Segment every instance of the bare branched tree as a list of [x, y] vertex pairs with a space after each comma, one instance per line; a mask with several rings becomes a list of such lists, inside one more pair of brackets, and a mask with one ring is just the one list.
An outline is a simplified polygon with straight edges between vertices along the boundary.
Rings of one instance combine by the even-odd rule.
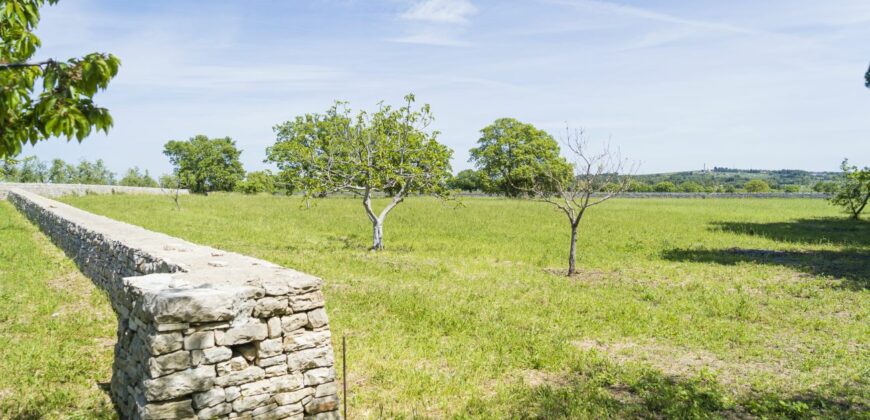
[[573, 130], [566, 128], [565, 144], [571, 169], [566, 171], [564, 166], [550, 163], [542, 168], [541, 175], [530, 192], [535, 199], [551, 204], [563, 212], [569, 221], [571, 232], [568, 266], [568, 276], [576, 274], [576, 247], [579, 225], [585, 213], [589, 208], [602, 203], [626, 191], [638, 165], [625, 160], [618, 149], [612, 150], [608, 142], [597, 152], [590, 150], [589, 143], [582, 129]]

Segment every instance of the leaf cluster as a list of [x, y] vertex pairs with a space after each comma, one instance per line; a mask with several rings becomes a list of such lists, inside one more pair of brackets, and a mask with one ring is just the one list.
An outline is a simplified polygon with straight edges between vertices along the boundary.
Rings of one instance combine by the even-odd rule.
[[451, 174], [449, 161], [453, 152], [437, 140], [439, 132], [426, 130], [433, 118], [428, 104], [418, 108], [414, 108], [414, 95], [405, 96], [405, 105], [397, 108], [380, 103], [378, 109], [371, 113], [360, 111], [354, 114], [346, 102], [337, 102], [323, 114], [307, 114], [273, 127], [277, 136], [277, 142], [267, 149], [267, 161], [278, 165], [280, 181], [303, 193], [307, 198], [318, 197], [337, 192], [347, 192], [363, 195], [382, 193], [392, 197], [403, 197], [413, 193], [444, 195], [448, 192], [446, 182]]
[[54, 4], [58, 0], [0, 0], [0, 157], [17, 155], [25, 143], [35, 144], [50, 137], [66, 137], [68, 141], [74, 138], [80, 142], [94, 130], [107, 132], [114, 122], [107, 109], [97, 106], [93, 101], [94, 94], [107, 87], [118, 71], [120, 60], [111, 54], [93, 53], [64, 61], [47, 60], [40, 62], [29, 62], [42, 42], [33, 32], [40, 19], [39, 9], [47, 3]]

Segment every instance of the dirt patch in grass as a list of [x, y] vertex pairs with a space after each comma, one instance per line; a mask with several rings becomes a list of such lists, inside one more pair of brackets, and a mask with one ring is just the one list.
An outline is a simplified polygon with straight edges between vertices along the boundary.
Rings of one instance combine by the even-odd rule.
[[572, 342], [577, 348], [586, 351], [599, 351], [617, 363], [639, 363], [651, 366], [668, 376], [679, 378], [692, 378], [705, 371], [714, 373], [719, 383], [740, 393], [749, 391], [750, 384], [746, 378], [760, 374], [781, 378], [787, 378], [798, 373], [780, 364], [769, 362], [765, 363], [744, 361], [731, 361], [723, 360], [711, 352], [704, 350], [694, 350], [653, 342], [642, 343], [630, 341], [624, 341], [605, 343], [593, 339]]

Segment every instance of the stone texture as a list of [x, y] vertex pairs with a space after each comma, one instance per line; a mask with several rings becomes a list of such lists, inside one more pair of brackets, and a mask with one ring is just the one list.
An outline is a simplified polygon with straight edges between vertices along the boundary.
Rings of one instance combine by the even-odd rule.
[[273, 339], [265, 340], [258, 342], [257, 355], [260, 358], [267, 358], [277, 356], [282, 354], [284, 349], [283, 343], [281, 339], [277, 338]]
[[[273, 388], [276, 392], [283, 392], [294, 391], [303, 387], [303, 376], [297, 373], [278, 377], [270, 378]], [[278, 405], [284, 405], [283, 403]]]
[[335, 371], [331, 368], [318, 368], [310, 370], [304, 372], [304, 382], [305, 386], [318, 385], [334, 381], [335, 379]]
[[251, 366], [241, 371], [231, 373], [224, 376], [220, 376], [215, 379], [215, 384], [222, 387], [239, 385], [263, 379], [265, 378], [265, 371], [261, 368], [255, 366]]
[[242, 396], [247, 396], [263, 394], [268, 393], [272, 393], [274, 390], [274, 386], [270, 380], [260, 380], [262, 381], [253, 382], [241, 385], [241, 392]]
[[148, 359], [149, 375], [154, 378], [166, 375], [180, 370], [187, 369], [191, 364], [190, 354], [185, 351], [177, 351], [175, 352]]
[[174, 419], [184, 419], [192, 417], [195, 414], [189, 399], [181, 401], [147, 404], [140, 411], [141, 420]]
[[226, 401], [226, 393], [224, 389], [219, 387], [215, 387], [208, 391], [194, 394], [193, 397], [193, 403], [196, 408], [200, 408], [211, 407]]
[[172, 332], [170, 333], [157, 333], [146, 336], [145, 343], [149, 351], [153, 355], [158, 355], [176, 351], [181, 349], [183, 346], [183, 337], [181, 333], [177, 332]]
[[169, 375], [154, 379], [144, 380], [143, 385], [146, 399], [149, 401], [161, 401], [188, 395], [194, 392], [206, 391], [212, 387], [216, 375], [214, 367], [206, 365], [196, 368], [178, 372]]
[[228, 347], [214, 347], [206, 349], [190, 351], [192, 363], [195, 367], [201, 364], [215, 364], [229, 360], [232, 356], [232, 350]]
[[303, 313], [286, 316], [281, 318], [282, 325], [282, 329], [284, 334], [291, 334], [295, 331], [299, 330], [307, 325], [308, 321], [307, 315]]
[[262, 340], [266, 338], [268, 334], [268, 330], [265, 323], [258, 321], [253, 321], [246, 324], [228, 329], [224, 332], [219, 330], [215, 332], [215, 340], [217, 345], [225, 346], [229, 346], [247, 343], [257, 340]]
[[337, 409], [339, 400], [336, 395], [314, 398], [305, 404], [305, 412], [308, 414], [314, 414], [324, 412], [332, 411]]
[[258, 300], [253, 311], [254, 316], [260, 318], [265, 318], [283, 315], [287, 313], [288, 309], [288, 297], [274, 297], [270, 296]]
[[330, 342], [331, 333], [327, 330], [325, 331], [302, 331], [302, 332], [284, 337], [283, 345], [286, 351], [293, 352], [318, 347], [328, 346]]
[[282, 406], [297, 403], [310, 396], [313, 396], [314, 392], [313, 388], [303, 388], [296, 391], [290, 392], [279, 393], [274, 395], [275, 401]]
[[295, 295], [289, 296], [289, 305], [293, 312], [296, 313], [306, 311], [324, 306], [324, 298], [322, 292], [318, 291], [301, 295]]
[[200, 410], [197, 414], [199, 419], [213, 419], [225, 416], [231, 413], [233, 408], [231, 403], [224, 403], [218, 405]]
[[210, 348], [215, 346], [214, 331], [204, 331], [202, 332], [194, 332], [184, 337], [184, 348], [187, 350], [198, 350]]

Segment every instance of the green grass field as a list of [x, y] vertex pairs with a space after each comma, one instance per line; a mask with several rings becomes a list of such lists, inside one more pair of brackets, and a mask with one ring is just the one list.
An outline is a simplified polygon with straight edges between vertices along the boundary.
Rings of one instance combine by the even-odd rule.
[[183, 197], [178, 212], [169, 198], [149, 196], [88, 196], [63, 199], [81, 208], [197, 242], [262, 258], [323, 277], [336, 351], [344, 334], [348, 340], [349, 413], [353, 417], [524, 417], [528, 418], [658, 416], [792, 416], [866, 417], [870, 403], [870, 293], [870, 222], [850, 222], [822, 200], [727, 199], [613, 200], [592, 210], [582, 224], [578, 256], [581, 276], [563, 277], [568, 237], [567, 220], [543, 203], [469, 197], [460, 209], [426, 198], [411, 199], [392, 212], [385, 226], [387, 251], [369, 253], [370, 229], [359, 202], [349, 199], [325, 199], [307, 211], [295, 197], [216, 195]]
[[110, 381], [116, 321], [106, 297], [78, 272], [73, 264], [7, 202], [0, 200], [0, 419], [60, 418], [69, 419], [113, 418], [115, 414], [109, 398], [99, 385]]

